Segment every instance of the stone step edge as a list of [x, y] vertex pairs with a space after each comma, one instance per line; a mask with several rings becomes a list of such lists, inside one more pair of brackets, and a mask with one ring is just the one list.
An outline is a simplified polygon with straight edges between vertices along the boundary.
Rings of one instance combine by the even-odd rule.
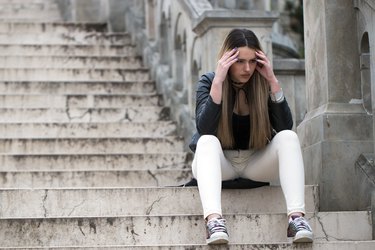
[[119, 141], [160, 141], [165, 141], [170, 142], [170, 141], [178, 143], [183, 142], [184, 138], [178, 135], [171, 135], [169, 136], [161, 136], [149, 137], [151, 136], [143, 137], [138, 137], [140, 136], [132, 137], [128, 136], [122, 137], [115, 136], [111, 137], [108, 136], [104, 137], [57, 137], [35, 138], [0, 138], [0, 143], [3, 141], [57, 141], [78, 140], [99, 141], [111, 140], [116, 139]]
[[[48, 217], [19, 217], [21, 218], [15, 217], [1, 217], [0, 222], [8, 220], [53, 220], [51, 221], [58, 220], [73, 220], [82, 219], [86, 220], [99, 219], [113, 219], [142, 218], [158, 218], [163, 217], [161, 218], [190, 217], [195, 218], [199, 221], [201, 218], [202, 223], [204, 222], [202, 213], [188, 214], [174, 214], [170, 214], [154, 215], [155, 214], [145, 215], [132, 215], [110, 216], [62, 216], [56, 217], [58, 216]], [[343, 215], [347, 214], [350, 215], [357, 214], [359, 215], [364, 214], [368, 215], [370, 211], [366, 211], [333, 211], [325, 212], [321, 211], [313, 212], [306, 212], [306, 218], [313, 218], [317, 216], [320, 217], [324, 217], [328, 215], [332, 215], [336, 214]], [[278, 212], [274, 213], [262, 213], [258, 212], [254, 213], [237, 213], [235, 214], [231, 213], [227, 213], [223, 212], [223, 218], [238, 217], [250, 217], [254, 216], [254, 218], [258, 216], [271, 216], [269, 215], [284, 216], [287, 220], [287, 214]]]
[[189, 154], [191, 154], [190, 150], [189, 152], [185, 151], [187, 152], [178, 152], [162, 153], [164, 152], [156, 153], [105, 153], [80, 153], [70, 154], [50, 153], [1, 153], [0, 151], [0, 157], [9, 157], [7, 156], [14, 157], [27, 157], [29, 156], [46, 157], [65, 156], [77, 156], [81, 157], [90, 156], [146, 156], [144, 155], [149, 156], [170, 155]]
[[126, 47], [136, 48], [136, 45], [130, 44], [107, 44], [109, 45], [101, 44], [80, 44], [54, 43], [49, 43], [47, 42], [42, 44], [38, 43], [22, 43], [18, 44], [10, 43], [0, 43], [0, 47], [39, 47], [37, 48], [44, 47], [69, 47], [82, 47], [99, 48], [103, 49], [124, 48], [128, 48]]
[[134, 97], [138, 98], [143, 97], [147, 98], [154, 97], [159, 97], [162, 95], [155, 92], [153, 93], [148, 92], [144, 93], [109, 93], [89, 94], [73, 94], [75, 93], [68, 94], [64, 93], [60, 94], [39, 94], [35, 93], [25, 94], [19, 94], [15, 93], [9, 94], [0, 93], [0, 98], [9, 97], [23, 97], [27, 98], [28, 97], [43, 97], [47, 96], [51, 98], [60, 97], [70, 97], [75, 98], [90, 97]]
[[[150, 68], [142, 66], [143, 67], [131, 68], [125, 68], [121, 67], [115, 68], [116, 67], [110, 68], [102, 68], [98, 67], [92, 68], [63, 68], [45, 67], [39, 68], [35, 67], [19, 68], [8, 68], [0, 67], [1, 72], [2, 71], [32, 71], [30, 72], [39, 71], [57, 71], [59, 70], [63, 72], [64, 71], [85, 71], [89, 72], [94, 71], [116, 71], [125, 72], [129, 71], [130, 72], [141, 71], [145, 71], [149, 72]], [[12, 82], [14, 80], [7, 80], [8, 82]], [[5, 80], [1, 80], [1, 82], [5, 82]]]
[[[23, 173], [31, 174], [38, 173], [36, 174], [47, 173], [55, 174], [60, 173], [83, 173], [98, 172], [102, 172], [106, 173], [107, 172], [111, 173], [122, 172], [128, 172], [132, 173], [137, 172], [143, 172], [147, 173], [152, 172], [152, 173], [163, 172], [191, 173], [191, 169], [186, 168], [184, 169], [150, 169], [152, 170], [144, 169], [129, 169], [131, 170], [123, 169], [108, 169], [110, 170], [102, 169], [89, 169], [67, 170], [66, 169], [60, 170], [17, 170], [9, 170], [11, 171], [4, 170], [0, 171], [0, 175], [3, 174], [25, 174]], [[59, 188], [51, 187], [44, 187], [22, 188], [17, 187], [13, 188], [2, 188], [0, 185], [0, 191], [11, 190], [56, 190], [61, 190], [68, 189], [66, 190], [76, 189], [81, 190], [90, 189], [89, 187], [63, 187]], [[104, 190], [109, 189], [113, 189], [110, 187], [93, 187], [92, 189], [102, 189]], [[163, 186], [166, 188], [172, 188], [178, 186]], [[191, 188], [190, 187], [182, 187], [185, 188]], [[129, 187], [123, 187], [126, 188], [131, 188]], [[112, 188], [115, 189], [117, 188]]]
[[57, 55], [53, 55], [55, 54], [47, 55], [1, 55], [0, 53], [0, 59], [11, 58], [17, 58], [28, 59], [32, 58], [43, 59], [47, 58], [50, 59], [97, 59], [112, 59], [116, 60], [121, 59], [137, 59], [141, 60], [142, 58], [141, 56], [137, 55], [113, 55], [115, 56], [107, 55]]
[[[75, 190], [73, 191], [82, 190], [131, 190], [135, 191], [140, 190], [154, 190], [156, 189], [160, 191], [167, 190], [176, 190], [185, 189], [196, 190], [197, 186], [182, 187], [172, 186], [167, 186], [163, 187], [159, 186], [154, 186], [156, 187], [84, 187], [80, 188], [74, 187], [64, 187], [42, 188], [0, 188], [0, 191], [23, 191], [21, 190], [30, 191], [47, 191], [45, 190], [52, 191], [57, 191], [70, 190], [68, 191]], [[267, 187], [263, 187], [263, 188], [271, 189], [267, 191], [278, 190], [282, 188], [279, 186], [265, 186]], [[314, 189], [318, 187], [318, 185], [305, 185], [305, 189], [309, 188]], [[246, 192], [250, 190], [255, 188], [250, 188], [252, 189], [236, 189], [240, 192]], [[230, 189], [223, 189], [223, 192], [226, 192], [226, 190], [232, 190]], [[352, 211], [342, 211], [345, 212], [354, 212]], [[175, 170], [178, 171], [182, 171], [180, 170]]]
[[[14, 20], [0, 17], [1, 26], [2, 25], [9, 25], [11, 26], [16, 25], [33, 26], [50, 26], [54, 27], [71, 28], [80, 28], [85, 29], [82, 31], [86, 31], [86, 29], [88, 29], [87, 31], [105, 32], [109, 32], [108, 29], [108, 24], [104, 22], [81, 21], [74, 22], [70, 21], [44, 21], [38, 20], [30, 22], [28, 22], [24, 20]], [[0, 4], [2, 4], [1, 1]]]
[[147, 83], [154, 84], [155, 82], [154, 80], [150, 80], [124, 81], [103, 80], [83, 80], [67, 81], [63, 81], [55, 80], [57, 81], [49, 80], [32, 81], [18, 80], [0, 80], [0, 84], [20, 84], [24, 83], [35, 84], [119, 84], [119, 83], [124, 85], [129, 84], [140, 84]]
[[[248, 243], [250, 244], [230, 243], [225, 245], [221, 245], [214, 246], [199, 244], [174, 244], [168, 245], [164, 244], [156, 245], [103, 245], [99, 246], [95, 245], [89, 246], [63, 246], [29, 247], [0, 247], [0, 249], [20, 250], [21, 249], [28, 250], [26, 249], [34, 250], [57, 249], [55, 250], [63, 249], [70, 250], [91, 249], [95, 250], [104, 249], [111, 249], [115, 250], [126, 249], [137, 249], [162, 250], [179, 249], [183, 250], [190, 249], [230, 249], [241, 250], [245, 249], [254, 250], [264, 249], [275, 250], [285, 250], [292, 249], [296, 250], [299, 249], [303, 250], [314, 249], [324, 249], [328, 250], [335, 249], [341, 249], [346, 246], [349, 245], [359, 246], [364, 245], [370, 245], [375, 247], [375, 240], [370, 241], [357, 241], [344, 240], [340, 241], [319, 242], [307, 243], [291, 243], [290, 241], [271, 243]], [[357, 250], [360, 250], [360, 248], [353, 248]], [[327, 246], [327, 248], [323, 247]]]

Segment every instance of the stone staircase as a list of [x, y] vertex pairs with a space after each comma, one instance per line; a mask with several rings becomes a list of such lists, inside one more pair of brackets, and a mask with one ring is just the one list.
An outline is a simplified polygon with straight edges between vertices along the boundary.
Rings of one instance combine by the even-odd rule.
[[[173, 187], [190, 179], [190, 167], [191, 155], [184, 150], [183, 139], [177, 136], [175, 123], [169, 119], [169, 111], [156, 91], [155, 83], [150, 79], [148, 69], [143, 67], [141, 58], [136, 55], [128, 34], [108, 33], [106, 24], [88, 23], [62, 23], [57, 6], [52, 0], [0, 0], [0, 249], [212, 249], [205, 245], [205, 234], [199, 195], [196, 187]], [[286, 237], [286, 226], [285, 203], [280, 187], [272, 186], [249, 190], [223, 190], [223, 208], [228, 222], [231, 244], [214, 249], [375, 249], [375, 242], [371, 240], [371, 215], [368, 211], [344, 212], [318, 212], [318, 187], [306, 185], [306, 207], [315, 235], [315, 243], [294, 245]]]

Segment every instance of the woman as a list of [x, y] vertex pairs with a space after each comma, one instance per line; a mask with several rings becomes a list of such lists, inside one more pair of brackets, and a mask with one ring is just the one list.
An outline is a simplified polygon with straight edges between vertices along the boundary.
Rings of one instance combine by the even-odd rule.
[[304, 166], [298, 137], [292, 130], [293, 123], [291, 113], [281, 87], [273, 71], [270, 62], [262, 50], [258, 39], [252, 31], [245, 29], [234, 29], [227, 36], [220, 51], [216, 71], [211, 73], [204, 74], [199, 80], [196, 96], [196, 122], [197, 132], [193, 137], [190, 147], [195, 153], [192, 165], [193, 176], [197, 181], [207, 229], [207, 244], [223, 244], [228, 243], [229, 239], [221, 208], [221, 181], [243, 178], [261, 182], [268, 182], [279, 179], [286, 201], [289, 226], [287, 232], [288, 237], [293, 237], [293, 242], [312, 242], [313, 235], [310, 226], [304, 217], [305, 213], [304, 194]]

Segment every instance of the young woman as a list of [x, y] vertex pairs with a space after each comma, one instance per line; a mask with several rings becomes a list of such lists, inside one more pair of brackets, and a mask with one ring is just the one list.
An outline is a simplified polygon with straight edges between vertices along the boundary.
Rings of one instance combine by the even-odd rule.
[[304, 216], [305, 212], [304, 195], [304, 169], [302, 155], [298, 137], [292, 130], [293, 123], [291, 113], [281, 87], [273, 71], [270, 62], [262, 50], [258, 39], [252, 31], [245, 29], [234, 29], [227, 36], [220, 51], [216, 71], [205, 74], [199, 79], [196, 95], [196, 124], [197, 132], [193, 137], [190, 147], [195, 153], [192, 165], [193, 175], [197, 181], [207, 229], [207, 244], [223, 244], [228, 243], [229, 239], [221, 208], [221, 188], [222, 181], [235, 179], [239, 177], [261, 182], [268, 182], [279, 179], [286, 201], [289, 225], [287, 232], [288, 237], [293, 237], [293, 242], [312, 242], [313, 238], [312, 230]]

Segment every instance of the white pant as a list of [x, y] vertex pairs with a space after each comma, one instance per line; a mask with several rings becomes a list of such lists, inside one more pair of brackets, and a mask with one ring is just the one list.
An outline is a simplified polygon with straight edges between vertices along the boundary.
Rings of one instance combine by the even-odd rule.
[[296, 212], [305, 213], [304, 192], [304, 168], [301, 150], [299, 140], [297, 134], [290, 130], [285, 130], [278, 133], [266, 147], [267, 148], [258, 151], [246, 150], [222, 150], [221, 145], [217, 137], [210, 135], [205, 135], [201, 136], [198, 142], [192, 166], [193, 175], [197, 179], [201, 201], [203, 206], [204, 218], [213, 213], [222, 214], [221, 205], [221, 181], [234, 179], [240, 177], [247, 178], [256, 181], [269, 182], [279, 180], [285, 197], [288, 215]]

